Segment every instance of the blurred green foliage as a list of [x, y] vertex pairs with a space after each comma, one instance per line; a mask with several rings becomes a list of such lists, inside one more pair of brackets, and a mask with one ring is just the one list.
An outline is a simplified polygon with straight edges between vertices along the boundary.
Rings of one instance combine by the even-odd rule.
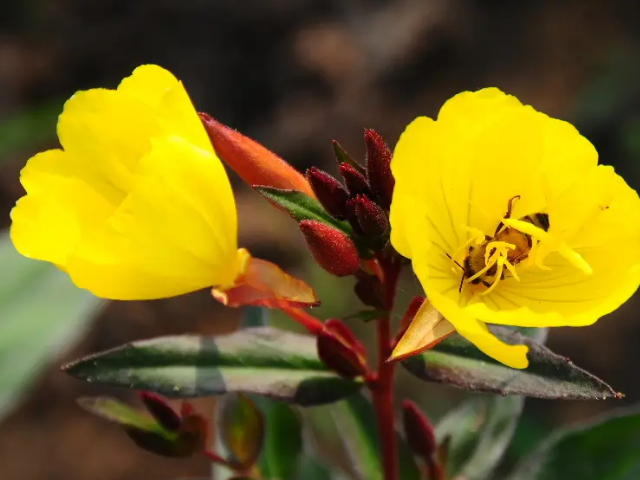
[[70, 346], [83, 335], [102, 302], [91, 294], [74, 286], [67, 275], [51, 265], [22, 257], [14, 248], [6, 231], [0, 235], [0, 417], [6, 414], [35, 379], [41, 370], [48, 367], [54, 359], [59, 359]]

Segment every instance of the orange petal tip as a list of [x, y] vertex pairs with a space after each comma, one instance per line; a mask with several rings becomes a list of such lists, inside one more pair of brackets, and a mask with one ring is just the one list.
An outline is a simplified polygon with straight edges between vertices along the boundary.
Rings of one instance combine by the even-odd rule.
[[223, 304], [230, 307], [237, 307], [247, 305], [271, 308], [278, 308], [282, 306], [303, 307], [313, 307], [321, 305], [312, 288], [303, 281], [288, 274], [274, 263], [252, 257], [248, 257], [243, 268], [243, 272], [236, 280], [233, 286], [225, 288], [212, 288], [212, 294], [214, 298]]

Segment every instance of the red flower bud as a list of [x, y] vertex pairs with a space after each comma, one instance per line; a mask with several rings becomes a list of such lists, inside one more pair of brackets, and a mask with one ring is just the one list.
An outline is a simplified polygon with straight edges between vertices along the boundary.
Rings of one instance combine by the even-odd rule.
[[353, 166], [346, 163], [340, 164], [340, 170], [350, 194], [353, 196], [360, 194], [370, 194], [370, 188], [365, 176], [357, 171]]
[[319, 221], [311, 220], [303, 220], [298, 225], [314, 258], [318, 264], [330, 273], [337, 276], [345, 276], [354, 274], [359, 269], [359, 255], [356, 247], [350, 237], [341, 231], [331, 226]]
[[146, 408], [157, 421], [161, 425], [168, 430], [174, 431], [179, 429], [181, 424], [181, 416], [160, 396], [150, 392], [143, 391], [139, 393], [139, 396]]
[[379, 134], [371, 129], [367, 129], [364, 133], [366, 149], [366, 162], [367, 174], [372, 192], [375, 198], [380, 204], [384, 208], [388, 210], [390, 208], [395, 180], [392, 174], [390, 165], [392, 157], [392, 153], [387, 145]]
[[333, 177], [327, 173], [315, 167], [311, 167], [306, 171], [306, 176], [316, 197], [328, 213], [338, 219], [344, 219], [346, 216], [346, 203], [349, 198], [349, 194], [343, 185]]
[[387, 310], [387, 306], [385, 300], [384, 290], [380, 280], [376, 275], [358, 274], [358, 278], [356, 283], [354, 286], [354, 291], [363, 304], [381, 310]]
[[340, 319], [333, 318], [325, 321], [324, 325], [325, 329], [336, 336], [347, 345], [355, 349], [362, 358], [363, 365], [366, 361], [366, 349], [355, 336], [349, 327]]
[[368, 197], [364, 195], [358, 195], [349, 201], [351, 210], [353, 211], [361, 230], [362, 234], [374, 237], [380, 237], [389, 231], [389, 220], [385, 211]]
[[402, 416], [405, 434], [407, 443], [414, 453], [429, 461], [433, 458], [437, 450], [437, 444], [433, 427], [424, 413], [420, 411], [416, 404], [409, 400], [404, 400], [402, 404]]
[[303, 175], [278, 156], [257, 142], [218, 122], [206, 113], [198, 113], [208, 134], [214, 149], [219, 158], [229, 165], [245, 182], [251, 185], [260, 185], [269, 186], [281, 189], [293, 189], [314, 197], [311, 187]]
[[366, 368], [361, 357], [353, 347], [347, 344], [338, 336], [325, 329], [317, 336], [317, 342], [318, 354], [320, 358], [328, 367], [346, 378], [353, 378], [365, 374]]

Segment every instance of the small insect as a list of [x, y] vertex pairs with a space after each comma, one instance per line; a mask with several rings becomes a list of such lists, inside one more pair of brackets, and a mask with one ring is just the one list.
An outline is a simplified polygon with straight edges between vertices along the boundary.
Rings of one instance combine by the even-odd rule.
[[[507, 261], [513, 265], [520, 263], [528, 257], [533, 245], [533, 240], [531, 235], [523, 233], [513, 228], [505, 226], [502, 220], [498, 225], [492, 237], [485, 235], [485, 239], [481, 244], [469, 246], [467, 256], [462, 265], [455, 261], [456, 265], [462, 269], [463, 273], [458, 291], [461, 292], [465, 279], [474, 277], [479, 272], [486, 268], [485, 255], [489, 244], [496, 241], [508, 243], [516, 247], [507, 253]], [[533, 213], [520, 218], [519, 220], [530, 223], [545, 231], [550, 230], [549, 217], [547, 213]], [[472, 284], [482, 284], [487, 287], [491, 287], [495, 281], [495, 277], [497, 273], [497, 264], [493, 264], [487, 271], [471, 280]], [[509, 200], [506, 214], [504, 218], [508, 219], [511, 215], [513, 204], [521, 196], [515, 196]], [[504, 279], [504, 272], [503, 272], [500, 279]], [[486, 278], [491, 278], [492, 282], [487, 281]], [[453, 257], [447, 254], [449, 258]]]

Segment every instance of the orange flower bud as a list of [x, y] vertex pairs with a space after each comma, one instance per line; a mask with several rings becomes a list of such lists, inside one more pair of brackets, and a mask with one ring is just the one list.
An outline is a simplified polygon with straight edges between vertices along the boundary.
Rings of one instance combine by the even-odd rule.
[[278, 156], [257, 142], [218, 122], [206, 113], [198, 113], [205, 127], [217, 156], [227, 163], [247, 184], [269, 186], [282, 189], [292, 189], [300, 191], [310, 196], [315, 197], [309, 184], [303, 175]]

